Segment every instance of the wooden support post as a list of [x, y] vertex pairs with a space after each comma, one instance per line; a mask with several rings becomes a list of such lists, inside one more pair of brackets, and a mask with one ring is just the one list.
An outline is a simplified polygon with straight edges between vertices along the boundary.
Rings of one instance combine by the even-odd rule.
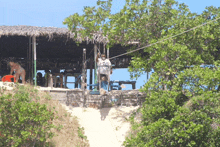
[[82, 82], [81, 87], [83, 91], [83, 106], [84, 108], [86, 103], [86, 99], [85, 90], [87, 89], [86, 78], [87, 77], [86, 72], [87, 68], [86, 67], [86, 50], [84, 47], [83, 52], [83, 62], [82, 75], [83, 79], [82, 77]]
[[[3, 58], [2, 54], [3, 50], [2, 46], [3, 46], [1, 42], [0, 44], [0, 70], [2, 67], [2, 56]], [[1, 39], [2, 39], [2, 38], [1, 37]], [[0, 76], [1, 76], [1, 75], [0, 74]], [[2, 74], [2, 76], [3, 76], [3, 75]]]
[[52, 90], [53, 87], [53, 78], [52, 74], [49, 74], [48, 87], [51, 87]]
[[54, 87], [57, 87], [57, 77], [56, 73], [53, 77], [54, 85]]
[[31, 76], [31, 37], [29, 37], [29, 42], [28, 55], [28, 59], [27, 57], [28, 63], [28, 72], [27, 70], [28, 74], [28, 78], [31, 85], [32, 84], [31, 81], [32, 81]]
[[65, 74], [64, 78], [65, 84], [65, 89], [67, 86], [67, 75]]
[[[29, 79], [29, 46], [31, 46], [28, 44], [28, 48], [27, 48], [27, 60], [26, 60], [26, 69], [25, 69], [26, 70], [26, 79], [28, 78]], [[30, 80], [29, 80], [30, 81]], [[30, 82], [29, 83], [30, 83]]]
[[[90, 83], [91, 85], [93, 80], [92, 77], [92, 69], [93, 71], [92, 67], [93, 61], [91, 57], [90, 59]], [[92, 86], [90, 86], [90, 90], [92, 90]]]
[[[2, 53], [1, 46], [0, 49], [0, 70], [2, 67], [2, 56], [1, 51]], [[3, 76], [3, 75], [2, 74], [2, 76]]]
[[107, 57], [109, 60], [109, 46], [107, 49]]
[[132, 89], [136, 89], [136, 83], [132, 83]]
[[107, 50], [105, 48], [106, 44], [103, 44], [103, 54], [107, 53], [106, 52], [105, 50]]
[[[3, 42], [4, 44], [3, 37], [4, 36], [0, 37], [1, 41], [0, 46], [0, 50], [1, 60], [1, 64], [3, 63], [2, 60], [2, 59], [4, 56], [4, 50], [5, 52], [4, 47], [4, 46]], [[1, 65], [1, 66], [2, 66], [3, 65]], [[2, 76], [3, 76], [3, 75], [2, 74]]]
[[97, 65], [96, 61], [97, 53], [97, 45], [95, 42], [94, 47], [94, 64], [95, 62], [94, 69], [94, 78], [95, 82], [94, 82], [96, 85], [97, 81]]
[[79, 75], [73, 77], [75, 77], [75, 88], [78, 88], [79, 79]]
[[121, 87], [121, 84], [123, 83], [119, 82], [119, 90], [123, 89]]
[[63, 88], [63, 74], [60, 74], [60, 87]]
[[31, 36], [31, 48], [30, 52], [31, 56], [30, 58], [31, 64], [31, 83], [34, 84], [33, 82], [34, 74], [34, 65], [33, 67], [34, 62], [33, 49], [33, 39]]
[[36, 61], [36, 36], [33, 36], [32, 39], [33, 55], [34, 55], [34, 72], [35, 82], [35, 86], [37, 86], [37, 74]]
[[[3, 48], [2, 48], [2, 42], [0, 43], [0, 58], [2, 58], [2, 52], [3, 52]], [[0, 61], [2, 61], [2, 59], [0, 59]], [[0, 38], [2, 40], [2, 38]], [[0, 69], [2, 68], [0, 67]], [[2, 63], [1, 63], [2, 64]], [[1, 66], [1, 65], [0, 65]]]

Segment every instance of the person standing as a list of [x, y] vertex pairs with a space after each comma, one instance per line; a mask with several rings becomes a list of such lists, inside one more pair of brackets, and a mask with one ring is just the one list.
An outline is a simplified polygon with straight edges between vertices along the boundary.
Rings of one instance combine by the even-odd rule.
[[101, 88], [106, 89], [104, 90], [109, 90], [107, 89], [108, 87], [108, 82], [106, 81], [110, 80], [110, 74], [112, 74], [112, 67], [111, 63], [109, 59], [106, 59], [106, 58], [105, 54], [102, 54], [100, 59], [100, 55], [99, 52], [96, 58], [97, 66], [98, 67], [97, 71], [97, 75], [100, 74], [100, 78], [99, 80], [98, 78], [98, 83], [100, 79], [101, 80]]

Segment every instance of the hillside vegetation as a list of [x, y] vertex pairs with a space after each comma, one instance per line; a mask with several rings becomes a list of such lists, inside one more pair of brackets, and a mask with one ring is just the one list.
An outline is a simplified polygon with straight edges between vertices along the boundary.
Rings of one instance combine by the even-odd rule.
[[48, 93], [42, 92], [35, 89], [31, 86], [21, 86], [17, 85], [13, 91], [7, 91], [1, 88], [0, 99], [0, 146], [32, 146], [39, 147], [48, 146], [59, 147], [63, 146], [70, 147], [88, 147], [89, 145], [84, 135], [83, 128], [80, 128], [76, 117], [72, 117], [61, 105], [58, 101], [52, 100]]

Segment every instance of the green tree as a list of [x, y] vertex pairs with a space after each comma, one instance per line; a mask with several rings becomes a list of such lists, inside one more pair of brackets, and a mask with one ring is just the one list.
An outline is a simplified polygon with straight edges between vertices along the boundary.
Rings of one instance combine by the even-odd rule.
[[[212, 127], [214, 124], [219, 125], [219, 105], [220, 101], [217, 87], [220, 85], [219, 62], [219, 58], [218, 54], [220, 30], [219, 31], [220, 21], [220, 9], [212, 6], [205, 9], [202, 14], [192, 13], [184, 3], [179, 3], [174, 0], [126, 0], [125, 6], [117, 14], [110, 14], [111, 1], [107, 1], [107, 9], [99, 9], [85, 8], [83, 16], [72, 15], [73, 18], [66, 21], [70, 29], [75, 31], [77, 27], [83, 27], [82, 35], [91, 35], [92, 31], [102, 30], [109, 40], [109, 46], [116, 44], [128, 45], [133, 41], [139, 41], [138, 45], [131, 47], [129, 51], [133, 51], [136, 47], [144, 47], [143, 51], [137, 51], [129, 54], [133, 56], [129, 69], [132, 78], [137, 78], [143, 73], [152, 69], [155, 71], [142, 90], [148, 93], [148, 95], [142, 109], [142, 120], [140, 129], [137, 133], [126, 139], [124, 146], [218, 146], [220, 129], [217, 127]], [[94, 19], [90, 20], [94, 23], [87, 23], [89, 17], [85, 18], [85, 16], [96, 16], [97, 13], [102, 14], [103, 22], [100, 26], [100, 18], [97, 19], [97, 26]], [[202, 69], [201, 65], [213, 65]], [[86, 11], [91, 9], [96, 13]], [[97, 3], [99, 7], [101, 3]]]
[[79, 34], [83, 41], [85, 41], [88, 36], [91, 40], [94, 36], [93, 37], [94, 33], [101, 32], [99, 31], [104, 30], [104, 32], [102, 32], [106, 35], [107, 34], [106, 21], [109, 18], [111, 9], [111, 5], [112, 0], [104, 1], [97, 0], [97, 7], [91, 7], [85, 6], [83, 10], [84, 14], [80, 16], [78, 13], [71, 15], [64, 20], [63, 24], [64, 24], [68, 25], [68, 29], [75, 33], [75, 37], [76, 39]]

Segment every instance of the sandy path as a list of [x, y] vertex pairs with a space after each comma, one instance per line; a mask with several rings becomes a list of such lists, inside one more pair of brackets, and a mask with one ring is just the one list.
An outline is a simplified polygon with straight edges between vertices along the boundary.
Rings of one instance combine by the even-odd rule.
[[130, 123], [126, 121], [125, 117], [126, 118], [128, 118], [131, 113], [138, 108], [138, 106], [132, 107], [105, 108], [101, 109], [85, 108], [81, 108], [77, 107], [73, 108], [67, 107], [68, 106], [62, 104], [62, 106], [66, 108], [66, 110], [74, 116], [77, 116], [79, 123], [81, 127], [84, 127], [86, 136], [89, 141], [90, 147], [121, 147], [125, 138], [127, 131], [129, 131], [130, 127]]

